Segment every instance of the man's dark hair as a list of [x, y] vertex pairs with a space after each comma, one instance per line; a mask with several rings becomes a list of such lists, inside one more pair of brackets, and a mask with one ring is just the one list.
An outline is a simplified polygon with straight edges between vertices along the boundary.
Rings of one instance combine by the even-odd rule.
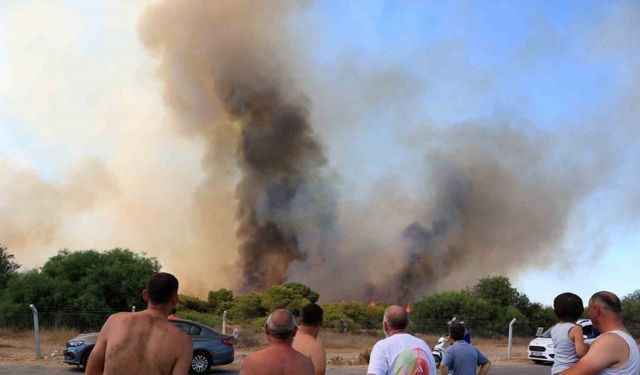
[[179, 285], [178, 280], [171, 274], [162, 272], [152, 275], [148, 280], [146, 288], [151, 303], [158, 305], [162, 305], [168, 303], [173, 296], [177, 293]]
[[615, 313], [621, 313], [622, 309], [621, 302], [619, 298], [613, 293], [606, 291], [599, 291], [592, 296], [590, 300], [594, 303], [598, 303], [606, 309]]
[[584, 307], [582, 299], [577, 295], [573, 293], [567, 292], [559, 295], [554, 299], [554, 311], [556, 315], [561, 321], [570, 322], [574, 322], [578, 320], [584, 311]]
[[465, 334], [465, 326], [459, 322], [455, 322], [449, 325], [449, 336], [455, 341], [464, 340]]
[[314, 303], [311, 303], [304, 306], [301, 310], [300, 318], [303, 325], [314, 326], [318, 326], [322, 324], [323, 320], [323, 312], [322, 308], [318, 305]]

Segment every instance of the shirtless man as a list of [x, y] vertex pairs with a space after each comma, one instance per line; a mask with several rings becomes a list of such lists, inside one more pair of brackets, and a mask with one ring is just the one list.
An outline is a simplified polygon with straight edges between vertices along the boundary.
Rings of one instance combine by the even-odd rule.
[[314, 302], [303, 307], [301, 310], [300, 320], [297, 332], [294, 338], [292, 347], [312, 360], [315, 370], [314, 375], [324, 375], [326, 370], [326, 353], [324, 345], [317, 338], [323, 323], [323, 311], [321, 307]]
[[297, 331], [296, 322], [294, 317], [288, 310], [278, 309], [269, 316], [264, 329], [269, 341], [269, 347], [251, 354], [246, 357], [241, 366], [240, 375], [314, 375], [314, 369], [312, 361], [302, 354], [292, 348], [293, 338]]
[[173, 324], [169, 322], [167, 318], [177, 303], [178, 280], [172, 275], [167, 273], [157, 273], [148, 280], [146, 288], [143, 292], [143, 297], [148, 306], [146, 310], [135, 313], [117, 313], [110, 316], [102, 328], [88, 362], [86, 375], [187, 375], [192, 357], [192, 344], [190, 339]]
[[559, 374], [564, 375], [640, 375], [640, 354], [636, 342], [623, 325], [621, 303], [618, 297], [610, 292], [602, 291], [594, 294], [589, 301], [588, 312], [594, 326], [602, 333], [591, 345], [587, 353], [574, 366]]

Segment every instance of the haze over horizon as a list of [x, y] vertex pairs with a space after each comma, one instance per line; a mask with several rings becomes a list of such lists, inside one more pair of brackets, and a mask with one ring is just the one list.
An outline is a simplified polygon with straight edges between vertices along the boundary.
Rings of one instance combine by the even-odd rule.
[[223, 287], [252, 291], [285, 280], [308, 283], [328, 300], [366, 296], [402, 300], [426, 293], [469, 286], [485, 275], [506, 275], [533, 300], [548, 304], [557, 293], [573, 290], [586, 299], [596, 290], [610, 290], [623, 296], [638, 288], [631, 279], [640, 258], [640, 181], [638, 177], [640, 113], [640, 42], [633, 37], [640, 32], [640, 4], [633, 2], [528, 3], [456, 2], [447, 4], [372, 2], [364, 9], [355, 2], [181, 3], [166, 1], [57, 2], [11, 0], [0, 5], [0, 177], [0, 239], [25, 267], [37, 267], [61, 248], [79, 249], [123, 247], [157, 256], [165, 268], [185, 281], [186, 290], [196, 294]]

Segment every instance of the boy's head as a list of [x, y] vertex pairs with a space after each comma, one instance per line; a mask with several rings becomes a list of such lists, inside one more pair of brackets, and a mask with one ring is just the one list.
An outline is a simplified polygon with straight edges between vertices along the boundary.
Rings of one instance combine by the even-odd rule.
[[459, 322], [455, 322], [449, 325], [449, 336], [455, 341], [457, 341], [464, 340], [465, 334], [465, 326]]
[[561, 321], [570, 322], [574, 322], [578, 320], [582, 314], [584, 310], [583, 302], [581, 298], [575, 294], [567, 292], [559, 295], [554, 299], [554, 310], [556, 315]]
[[300, 321], [302, 325], [311, 326], [321, 326], [323, 322], [323, 312], [322, 308], [318, 305], [314, 303], [306, 304], [301, 310]]

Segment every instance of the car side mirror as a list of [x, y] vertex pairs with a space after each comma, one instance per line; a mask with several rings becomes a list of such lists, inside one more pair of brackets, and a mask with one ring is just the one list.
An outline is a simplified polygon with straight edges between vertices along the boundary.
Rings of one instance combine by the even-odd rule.
[[536, 332], [535, 337], [541, 337], [544, 331], [544, 327], [538, 327]]

